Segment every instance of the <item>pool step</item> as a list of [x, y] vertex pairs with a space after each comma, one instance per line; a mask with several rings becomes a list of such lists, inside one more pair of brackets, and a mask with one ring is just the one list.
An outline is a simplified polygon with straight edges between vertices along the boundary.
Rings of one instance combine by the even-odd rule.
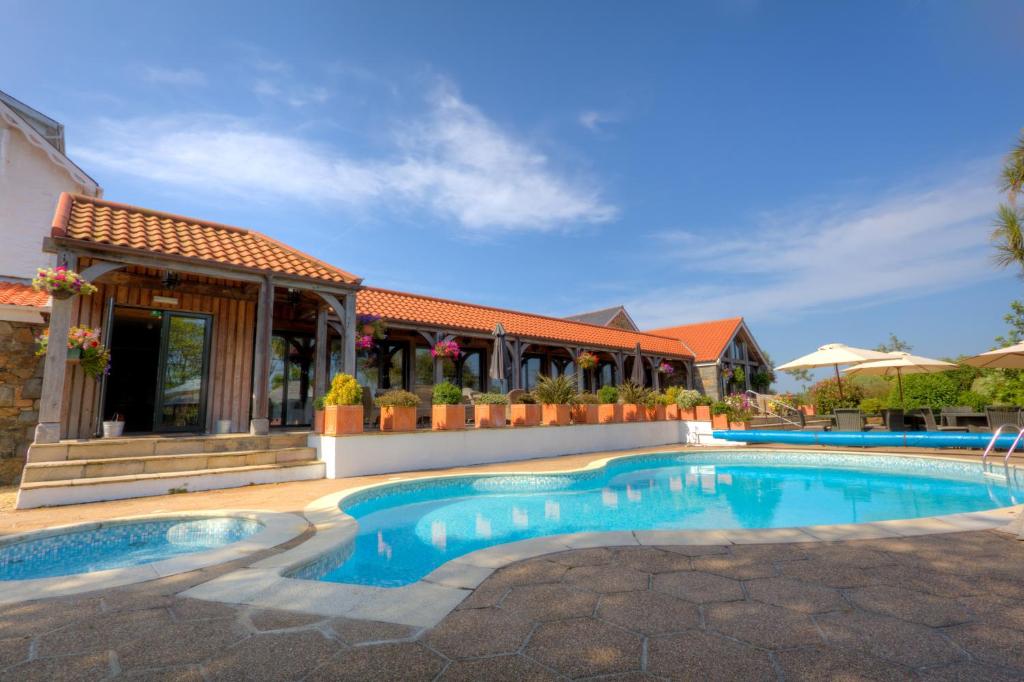
[[46, 462], [29, 462], [24, 469], [22, 479], [24, 483], [55, 482], [70, 480], [185, 472], [310, 461], [316, 460], [316, 450], [310, 447], [290, 447], [274, 449], [145, 456], [83, 459], [74, 459]]
[[28, 451], [28, 463], [74, 460], [87, 460], [121, 458], [134, 458], [150, 456], [265, 450], [306, 446], [309, 435], [307, 431], [277, 433], [261, 436], [237, 434], [184, 436], [132, 436], [120, 438], [85, 440], [68, 440], [50, 444], [33, 444]]

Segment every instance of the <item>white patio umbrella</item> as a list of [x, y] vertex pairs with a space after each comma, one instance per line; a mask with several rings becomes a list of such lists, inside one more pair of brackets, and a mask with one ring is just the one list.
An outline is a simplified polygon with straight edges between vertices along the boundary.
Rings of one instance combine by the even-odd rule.
[[966, 364], [976, 367], [985, 368], [995, 368], [1018, 369], [1024, 368], [1024, 342], [1011, 346], [983, 353], [964, 360]]
[[897, 376], [901, 406], [903, 401], [902, 374], [938, 373], [954, 369], [958, 366], [951, 362], [913, 355], [905, 352], [894, 353], [888, 358], [865, 362], [843, 370], [849, 376], [858, 375]]
[[890, 357], [889, 353], [847, 346], [846, 344], [833, 343], [821, 346], [814, 352], [791, 361], [782, 365], [775, 367], [775, 371], [783, 371], [795, 369], [809, 369], [832, 366], [835, 371], [840, 395], [842, 399], [842, 384], [839, 372], [839, 365], [857, 364], [870, 360], [878, 360]]

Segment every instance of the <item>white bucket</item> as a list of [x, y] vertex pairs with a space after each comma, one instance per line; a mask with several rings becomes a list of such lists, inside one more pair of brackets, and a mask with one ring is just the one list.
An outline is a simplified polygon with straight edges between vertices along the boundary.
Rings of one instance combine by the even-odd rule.
[[215, 428], [215, 434], [227, 434], [232, 432], [232, 421], [229, 419], [222, 419], [216, 421]]
[[122, 436], [125, 422], [123, 421], [103, 421], [102, 425], [103, 431], [103, 438], [114, 438]]

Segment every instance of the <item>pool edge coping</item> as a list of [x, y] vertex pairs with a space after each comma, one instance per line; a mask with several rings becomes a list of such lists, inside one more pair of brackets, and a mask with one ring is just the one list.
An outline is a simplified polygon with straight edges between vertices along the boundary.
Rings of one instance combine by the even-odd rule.
[[164, 512], [115, 518], [106, 520], [68, 524], [0, 537], [0, 548], [15, 544], [54, 537], [70, 533], [143, 522], [176, 519], [189, 520], [207, 518], [234, 517], [251, 519], [261, 524], [262, 528], [251, 536], [215, 549], [182, 554], [158, 561], [132, 566], [43, 578], [18, 580], [0, 581], [0, 605], [72, 595], [130, 585], [209, 567], [240, 559], [257, 552], [272, 548], [296, 538], [306, 531], [309, 525], [306, 519], [294, 513], [247, 509], [214, 509], [177, 512]]
[[[441, 474], [397, 474], [388, 480], [339, 491], [314, 499], [302, 511], [317, 533], [298, 546], [182, 592], [179, 596], [264, 608], [289, 610], [326, 616], [365, 619], [424, 628], [435, 626], [495, 571], [513, 563], [553, 553], [586, 548], [627, 546], [716, 545], [828, 542], [909, 537], [933, 534], [1000, 529], [1024, 516], [1024, 504], [988, 510], [909, 519], [846, 524], [757, 529], [686, 530], [647, 530], [586, 532], [539, 537], [491, 546], [449, 560], [416, 582], [398, 587], [382, 587], [291, 578], [290, 574], [327, 553], [343, 549], [353, 541], [359, 524], [338, 507], [343, 499], [366, 490], [404, 482], [481, 475], [473, 471]], [[600, 468], [617, 459], [673, 453], [674, 449], [650, 453], [628, 453], [596, 458], [582, 466], [550, 471], [488, 471], [487, 476], [573, 473]], [[886, 452], [887, 456], [937, 459], [934, 455]], [[942, 459], [977, 464], [977, 460], [950, 456]], [[838, 449], [828, 452], [865, 455], [869, 453]]]

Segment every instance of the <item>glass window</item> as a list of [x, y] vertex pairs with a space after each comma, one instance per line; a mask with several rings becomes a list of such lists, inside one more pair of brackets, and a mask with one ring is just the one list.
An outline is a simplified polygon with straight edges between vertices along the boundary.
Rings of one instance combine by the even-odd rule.
[[521, 375], [522, 387], [527, 390], [532, 389], [536, 384], [536, 378], [541, 373], [542, 363], [542, 358], [538, 356], [530, 356], [522, 359]]
[[433, 358], [430, 348], [422, 347], [415, 348], [415, 381], [417, 385], [426, 386], [432, 386], [434, 383], [433, 370]]
[[483, 390], [483, 352], [480, 350], [467, 351], [460, 359], [461, 371], [461, 386], [477, 390]]
[[599, 364], [596, 371], [597, 385], [595, 388], [599, 388], [606, 385], [610, 385], [613, 386], [617, 384], [615, 366], [614, 362], [606, 361]]

